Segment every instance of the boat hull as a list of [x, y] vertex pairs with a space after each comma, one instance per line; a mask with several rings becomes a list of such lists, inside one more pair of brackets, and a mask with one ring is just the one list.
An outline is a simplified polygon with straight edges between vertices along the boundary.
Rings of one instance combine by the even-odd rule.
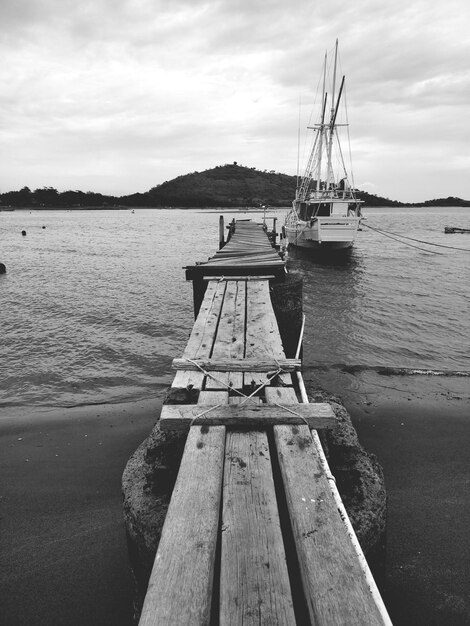
[[313, 250], [342, 250], [350, 248], [353, 246], [361, 219], [357, 218], [338, 219], [315, 220], [312, 224], [299, 221], [295, 224], [286, 224], [286, 236], [289, 246]]

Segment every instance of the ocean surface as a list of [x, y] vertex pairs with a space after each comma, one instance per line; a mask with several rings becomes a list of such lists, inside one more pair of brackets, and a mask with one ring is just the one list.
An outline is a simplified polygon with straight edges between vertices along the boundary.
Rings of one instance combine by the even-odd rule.
[[[0, 261], [6, 265], [7, 273], [0, 276], [0, 407], [61, 407], [138, 400], [162, 394], [173, 378], [170, 361], [182, 352], [193, 324], [192, 286], [185, 281], [184, 267], [211, 256], [218, 248], [218, 210], [170, 210], [140, 209], [115, 211], [28, 211], [0, 212]], [[319, 375], [326, 386], [342, 373], [350, 377], [365, 371], [406, 376], [437, 376], [462, 379], [470, 377], [469, 345], [470, 329], [470, 235], [444, 235], [445, 224], [470, 228], [470, 210], [461, 208], [368, 209], [364, 211], [367, 219], [353, 250], [340, 260], [313, 259], [298, 250], [289, 251], [288, 268], [303, 275], [306, 322], [303, 356], [306, 377]], [[242, 211], [224, 211], [226, 223], [233, 217], [248, 217]], [[286, 210], [269, 211], [282, 224]], [[397, 240], [397, 234], [421, 241]], [[258, 222], [262, 213], [248, 215]], [[420, 241], [432, 242], [440, 246], [429, 246]]]

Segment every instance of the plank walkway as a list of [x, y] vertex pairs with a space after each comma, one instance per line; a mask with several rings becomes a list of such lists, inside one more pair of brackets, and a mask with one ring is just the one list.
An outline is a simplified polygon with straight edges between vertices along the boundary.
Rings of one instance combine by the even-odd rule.
[[278, 278], [285, 274], [285, 263], [271, 245], [262, 226], [249, 221], [240, 220], [236, 222], [236, 227], [227, 244], [206, 261], [186, 268], [186, 276], [189, 281], [202, 276], [206, 277], [223, 276], [249, 276], [254, 277], [264, 275], [271, 275]]
[[[311, 428], [331, 427], [336, 420], [329, 404], [299, 404], [291, 375], [300, 365], [293, 359], [286, 360], [269, 294], [269, 279], [240, 278], [227, 280], [209, 280], [204, 299], [182, 357], [175, 361], [174, 389], [191, 387], [200, 393], [196, 405], [164, 405], [160, 420], [161, 429], [186, 428], [188, 434], [183, 457], [162, 533], [139, 625], [144, 626], [217, 624], [283, 626], [298, 624], [365, 626], [390, 623], [372, 593], [343, 522], [312, 438]], [[243, 223], [242, 229], [244, 240], [252, 230]]]

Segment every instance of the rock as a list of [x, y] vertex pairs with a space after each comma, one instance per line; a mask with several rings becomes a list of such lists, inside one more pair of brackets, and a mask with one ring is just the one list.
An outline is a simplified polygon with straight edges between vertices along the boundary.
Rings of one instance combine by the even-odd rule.
[[0, 264], [0, 274], [5, 274], [6, 272], [6, 268], [5, 264], [1, 263]]
[[134, 584], [134, 621], [138, 622], [163, 525], [182, 456], [186, 437], [185, 433], [161, 432], [158, 421], [149, 436], [139, 447], [132, 456], [125, 467], [122, 480], [123, 504], [131, 573]]

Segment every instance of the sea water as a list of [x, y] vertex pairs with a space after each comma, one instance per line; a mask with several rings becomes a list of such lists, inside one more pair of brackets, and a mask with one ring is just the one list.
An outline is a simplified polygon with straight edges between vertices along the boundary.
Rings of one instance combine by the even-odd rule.
[[[173, 379], [171, 360], [182, 353], [194, 321], [191, 284], [185, 281], [184, 267], [209, 258], [218, 248], [218, 218], [221, 210], [137, 209], [133, 210], [48, 210], [0, 212], [0, 261], [6, 265], [7, 273], [0, 276], [0, 408], [48, 406], [52, 407], [129, 401], [160, 396]], [[339, 373], [372, 370], [411, 376], [470, 376], [468, 351], [470, 330], [470, 235], [444, 235], [445, 224], [470, 228], [470, 210], [461, 208], [372, 209], [365, 210], [367, 219], [352, 251], [338, 258], [315, 258], [294, 249], [289, 252], [288, 269], [303, 276], [305, 327], [303, 355], [305, 376], [321, 373], [325, 385]], [[262, 220], [264, 215], [225, 210], [226, 224], [234, 216]], [[268, 211], [277, 218], [281, 227], [286, 210]], [[398, 242], [395, 233], [412, 238]]]

